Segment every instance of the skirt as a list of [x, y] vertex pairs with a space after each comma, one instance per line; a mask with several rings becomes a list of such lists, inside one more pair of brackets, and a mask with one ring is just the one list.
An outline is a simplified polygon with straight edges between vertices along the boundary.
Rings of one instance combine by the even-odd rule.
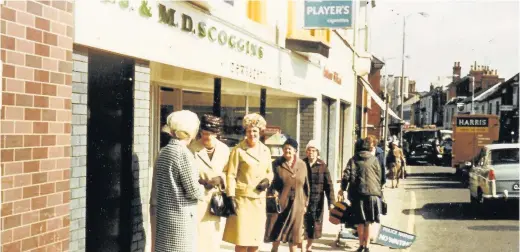
[[382, 210], [381, 203], [381, 199], [377, 196], [358, 196], [360, 197], [352, 201], [352, 209], [351, 207], [352, 218], [351, 219], [353, 223], [352, 224], [376, 223], [380, 223], [380, 215]]
[[226, 221], [223, 238], [224, 241], [230, 243], [240, 246], [256, 247], [262, 245], [265, 232], [266, 216], [266, 198], [253, 198], [241, 196], [236, 196], [235, 199], [237, 203], [237, 214], [229, 216]]

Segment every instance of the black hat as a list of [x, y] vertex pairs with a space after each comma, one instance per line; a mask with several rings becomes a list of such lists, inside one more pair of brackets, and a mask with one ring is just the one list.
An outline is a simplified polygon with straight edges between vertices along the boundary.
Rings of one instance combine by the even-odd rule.
[[204, 114], [202, 118], [200, 127], [202, 131], [203, 130], [208, 131], [217, 134], [219, 134], [221, 129], [222, 123], [222, 119], [219, 117], [214, 116], [209, 114]]
[[295, 139], [289, 138], [284, 142], [284, 144], [282, 145], [286, 146], [284, 145], [289, 145], [296, 149], [297, 151], [298, 149], [298, 143]]

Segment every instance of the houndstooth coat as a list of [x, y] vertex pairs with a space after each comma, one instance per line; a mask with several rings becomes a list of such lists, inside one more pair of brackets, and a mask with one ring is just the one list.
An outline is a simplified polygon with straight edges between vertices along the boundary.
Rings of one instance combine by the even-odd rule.
[[202, 198], [202, 187], [198, 182], [198, 170], [194, 165], [194, 159], [193, 155], [186, 146], [181, 144], [179, 140], [173, 139], [162, 149], [156, 161], [156, 171], [157, 217], [155, 247], [155, 252], [181, 252], [196, 251], [197, 221], [196, 213], [198, 200]]

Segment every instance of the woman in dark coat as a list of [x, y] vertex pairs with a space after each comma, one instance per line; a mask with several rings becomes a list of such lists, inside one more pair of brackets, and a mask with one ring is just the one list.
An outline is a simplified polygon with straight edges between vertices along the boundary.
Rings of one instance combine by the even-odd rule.
[[375, 222], [380, 223], [381, 201], [381, 170], [378, 160], [370, 151], [372, 145], [370, 141], [364, 140], [358, 143], [358, 147], [356, 153], [349, 161], [345, 170], [344, 169], [341, 185], [341, 194], [348, 189], [348, 196], [352, 204], [353, 224], [358, 224], [357, 228], [360, 245], [357, 252], [370, 252], [368, 247], [370, 235], [370, 225]]
[[311, 251], [313, 240], [321, 238], [322, 234], [323, 220], [325, 197], [327, 198], [327, 206], [329, 210], [333, 207], [333, 202], [335, 198], [334, 194], [333, 185], [327, 165], [324, 161], [318, 158], [319, 154], [319, 144], [314, 140], [310, 140], [306, 147], [306, 155], [307, 157], [302, 160], [306, 163], [308, 174], [310, 189], [309, 203], [305, 217], [305, 237], [307, 238], [306, 251]]
[[308, 203], [309, 189], [307, 175], [307, 169], [305, 163], [297, 157], [298, 143], [294, 140], [290, 138], [283, 144], [283, 156], [273, 162], [273, 168], [274, 178], [270, 190], [276, 192], [279, 196], [279, 201], [282, 212], [279, 214], [272, 214], [267, 218], [265, 240], [267, 242], [273, 242], [273, 246], [271, 251], [276, 252], [281, 242], [289, 242], [289, 248], [291, 252], [296, 252], [297, 246], [302, 244], [304, 229], [304, 216]]

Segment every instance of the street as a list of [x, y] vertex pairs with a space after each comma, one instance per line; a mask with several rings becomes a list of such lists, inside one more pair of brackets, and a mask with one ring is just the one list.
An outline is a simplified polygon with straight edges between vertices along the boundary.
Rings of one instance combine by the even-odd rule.
[[497, 205], [502, 208], [489, 216], [478, 217], [471, 208], [468, 189], [464, 188], [453, 176], [454, 169], [441, 167], [420, 166], [418, 167], [410, 167], [410, 175], [404, 185], [405, 197], [409, 198], [413, 194], [415, 195], [416, 207], [408, 207], [402, 211], [408, 216], [415, 213], [414, 233], [418, 236], [410, 251], [430, 251], [434, 250], [445, 251], [519, 251], [518, 239], [519, 235], [518, 206], [510, 206]]
[[[447, 167], [423, 166], [408, 167], [408, 178], [400, 181], [399, 188], [392, 189], [387, 187], [384, 191], [386, 200], [389, 208], [388, 215], [382, 217], [382, 224], [403, 231], [415, 234], [417, 238], [414, 243], [407, 251], [419, 252], [424, 251], [444, 251], [449, 252], [468, 251], [472, 252], [495, 251], [505, 252], [510, 251], [518, 251], [519, 223], [518, 206], [513, 204], [505, 205], [497, 205], [500, 209], [487, 216], [478, 216], [471, 207], [469, 197], [469, 192], [454, 176], [454, 169]], [[323, 237], [315, 243], [313, 251], [355, 251], [358, 246], [357, 240], [351, 239], [342, 241], [339, 247], [334, 244], [340, 228], [328, 222], [328, 216], [325, 216]], [[397, 251], [373, 243], [370, 251]], [[233, 246], [229, 244], [222, 244], [221, 251], [233, 251]], [[260, 247], [260, 251], [270, 251], [271, 244], [265, 243]], [[279, 252], [288, 251], [287, 244], [281, 244]], [[386, 187], [390, 186], [389, 180]]]

